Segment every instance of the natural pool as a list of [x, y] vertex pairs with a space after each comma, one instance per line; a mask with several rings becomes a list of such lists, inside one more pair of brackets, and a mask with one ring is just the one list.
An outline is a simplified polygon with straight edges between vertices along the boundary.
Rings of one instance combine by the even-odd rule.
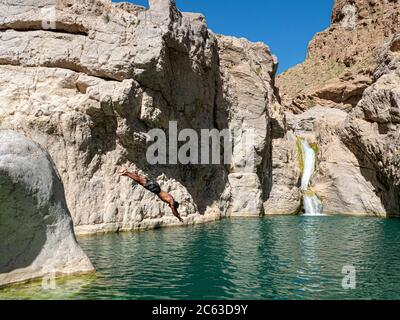
[[[338, 217], [276, 217], [272, 218], [225, 220], [217, 223], [185, 228], [162, 229], [151, 231], [80, 238], [80, 243], [91, 259], [99, 273], [95, 278], [87, 277], [58, 281], [56, 290], [43, 290], [40, 283], [0, 290], [0, 298], [91, 299], [400, 299], [400, 220], [390, 220], [370, 218]], [[356, 270], [356, 290], [346, 290], [342, 288], [343, 266], [354, 266]]]

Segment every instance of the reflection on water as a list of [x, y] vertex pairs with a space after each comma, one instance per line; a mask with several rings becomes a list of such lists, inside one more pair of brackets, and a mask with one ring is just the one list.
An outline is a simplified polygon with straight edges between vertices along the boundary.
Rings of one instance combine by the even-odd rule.
[[[99, 272], [97, 278], [60, 298], [73, 299], [355, 299], [400, 299], [400, 220], [388, 220], [364, 218], [332, 217], [276, 217], [264, 219], [228, 220], [212, 224], [179, 229], [166, 229], [127, 234], [99, 236], [81, 239], [80, 242]], [[357, 288], [353, 291], [346, 291], [341, 285], [343, 277], [342, 268], [351, 265], [357, 269]], [[32, 291], [26, 295], [15, 290], [11, 293], [16, 298], [32, 298]]]

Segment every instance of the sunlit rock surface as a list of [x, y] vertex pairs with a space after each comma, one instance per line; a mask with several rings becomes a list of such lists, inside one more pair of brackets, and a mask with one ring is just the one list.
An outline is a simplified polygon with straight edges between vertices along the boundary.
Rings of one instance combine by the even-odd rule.
[[[186, 225], [216, 220], [231, 215], [259, 215], [271, 187], [271, 157], [270, 110], [276, 102], [273, 80], [277, 62], [266, 45], [213, 34], [207, 27], [204, 17], [200, 14], [180, 13], [172, 2], [165, 0], [151, 1], [149, 9], [127, 3], [113, 3], [109, 0], [73, 1], [28, 0], [0, 4], [0, 127], [24, 133], [50, 152], [65, 186], [67, 202], [78, 234], [154, 228], [179, 224], [169, 208], [154, 195], [124, 178], [119, 178], [116, 173], [123, 167], [156, 180], [181, 203], [180, 211]], [[255, 129], [255, 138], [252, 146], [255, 151], [254, 165], [248, 172], [243, 161], [230, 165], [150, 165], [146, 158], [146, 133], [153, 128], [168, 130], [169, 121], [178, 121], [178, 129], [194, 128], [199, 134], [201, 129], [212, 129], [236, 131], [238, 141], [244, 141], [242, 131], [248, 128]], [[255, 195], [251, 204], [232, 190], [232, 184]], [[232, 174], [250, 174], [246, 179], [235, 179]], [[250, 178], [252, 185], [246, 184]]]
[[342, 137], [346, 144], [354, 153], [363, 166], [375, 173], [377, 179], [373, 181], [376, 192], [382, 200], [384, 207], [389, 216], [400, 216], [400, 89], [400, 72], [398, 39], [400, 35], [394, 35], [383, 48], [380, 58], [380, 63], [375, 72], [376, 82], [365, 91], [362, 99], [348, 118]]
[[299, 113], [318, 105], [337, 108], [342, 110], [349, 111], [355, 107], [360, 100], [364, 91], [373, 81], [374, 70], [378, 64], [377, 57], [381, 47], [389, 37], [400, 30], [400, 3], [396, 0], [381, 0], [377, 1], [357, 0], [335, 0], [332, 13], [331, 24], [327, 29], [317, 33], [308, 45], [306, 61], [288, 70], [277, 77], [277, 83], [282, 99], [282, 103], [286, 110]]
[[[290, 161], [284, 161], [281, 169], [274, 172], [274, 183], [271, 196], [265, 204], [266, 214], [293, 214], [301, 212], [301, 165], [296, 144], [296, 137], [306, 138], [310, 143], [314, 143], [317, 149], [316, 170], [310, 182], [311, 189], [322, 200], [325, 214], [367, 215], [376, 216], [386, 216], [387, 212], [379, 195], [379, 190], [375, 187], [379, 180], [376, 172], [373, 166], [366, 166], [340, 138], [343, 129], [347, 120], [347, 113], [339, 109], [320, 107], [316, 107], [298, 115], [286, 114], [287, 127], [288, 131], [285, 139], [278, 140], [274, 152], [282, 154], [281, 159], [290, 159]], [[282, 174], [288, 171], [288, 175]], [[290, 193], [285, 193], [288, 189]]]
[[307, 58], [304, 63], [294, 67], [277, 77], [277, 84], [281, 98], [282, 107], [286, 112], [283, 124], [283, 133], [274, 138], [272, 155], [273, 161], [272, 190], [269, 198], [264, 204], [266, 214], [293, 214], [302, 210], [299, 193], [300, 181], [299, 169], [294, 168], [299, 158], [296, 154], [296, 136], [305, 136], [318, 147], [318, 156], [315, 175], [311, 182], [313, 190], [323, 202], [325, 214], [340, 214], [382, 216], [400, 216], [399, 163], [399, 103], [398, 99], [399, 57], [399, 36], [400, 2], [391, 0], [375, 1], [356, 0], [358, 1], [335, 0], [332, 14], [331, 26], [326, 30], [317, 34], [309, 44]]

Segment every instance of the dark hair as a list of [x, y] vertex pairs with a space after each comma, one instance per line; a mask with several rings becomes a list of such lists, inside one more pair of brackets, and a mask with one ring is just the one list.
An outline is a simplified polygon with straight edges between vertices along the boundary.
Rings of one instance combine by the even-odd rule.
[[174, 205], [175, 209], [178, 209], [180, 205], [179, 202], [178, 202], [174, 200]]

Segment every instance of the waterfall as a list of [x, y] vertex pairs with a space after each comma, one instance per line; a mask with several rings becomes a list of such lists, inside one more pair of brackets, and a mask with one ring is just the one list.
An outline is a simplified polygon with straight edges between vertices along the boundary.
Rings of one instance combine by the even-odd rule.
[[316, 160], [317, 155], [315, 150], [311, 147], [306, 139], [299, 138], [302, 160], [302, 170], [301, 189], [303, 192], [303, 203], [306, 216], [321, 216], [323, 211], [323, 206], [321, 201], [315, 193], [309, 190], [309, 186], [311, 178], [315, 170]]
[[301, 190], [303, 191], [307, 191], [309, 187], [309, 183], [312, 175], [313, 174], [315, 169], [316, 155], [315, 151], [309, 145], [306, 139], [301, 139], [301, 145], [303, 161], [303, 171], [301, 185]]
[[303, 196], [303, 203], [305, 212], [304, 216], [321, 216], [323, 211], [323, 206], [321, 201], [317, 196], [315, 193], [310, 192], [306, 192]]

